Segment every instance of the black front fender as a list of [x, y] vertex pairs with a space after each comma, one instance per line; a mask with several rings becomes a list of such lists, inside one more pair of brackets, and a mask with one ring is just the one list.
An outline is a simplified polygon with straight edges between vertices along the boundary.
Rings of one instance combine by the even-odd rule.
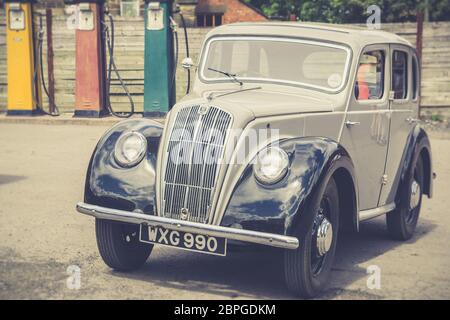
[[[87, 203], [112, 208], [126, 210], [130, 211], [137, 210], [150, 214], [154, 213], [156, 202], [155, 196], [156, 172], [156, 157], [160, 139], [163, 129], [162, 125], [154, 121], [145, 119], [132, 120], [122, 121], [107, 131], [99, 141], [95, 149], [91, 158], [86, 177], [84, 201]], [[137, 165], [131, 168], [124, 168], [118, 165], [115, 160], [113, 154], [116, 141], [124, 131], [136, 131], [141, 133], [146, 137], [148, 146], [146, 154], [143, 160]]]
[[317, 189], [324, 184], [331, 175], [339, 169], [345, 170], [350, 178], [354, 189], [347, 192], [353, 192], [355, 206], [354, 210], [357, 210], [356, 181], [354, 174], [353, 164], [346, 150], [336, 142], [326, 138], [314, 137], [282, 140], [278, 145], [289, 154], [290, 164], [288, 174], [282, 181], [270, 186], [266, 186], [259, 183], [254, 176], [252, 164], [248, 165], [234, 190], [226, 211], [222, 220], [222, 225], [229, 226], [237, 223], [246, 229], [290, 235], [300, 216], [308, 213], [308, 203]]
[[387, 199], [387, 203], [399, 202], [399, 191], [401, 186], [405, 183], [408, 172], [412, 170], [411, 165], [415, 156], [422, 156], [424, 163], [424, 193], [428, 195], [431, 199], [433, 191], [433, 176], [432, 155], [430, 143], [428, 136], [424, 129], [420, 125], [416, 125], [411, 131], [408, 137], [403, 153], [401, 161], [401, 165], [394, 179], [393, 185]]

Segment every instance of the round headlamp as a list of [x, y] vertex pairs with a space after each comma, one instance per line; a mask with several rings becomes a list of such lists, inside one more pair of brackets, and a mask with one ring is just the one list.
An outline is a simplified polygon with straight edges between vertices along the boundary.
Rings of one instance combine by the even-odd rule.
[[280, 181], [286, 174], [288, 170], [289, 163], [289, 159], [287, 153], [283, 150], [277, 147], [269, 147], [258, 153], [253, 169], [256, 179], [260, 182], [264, 184], [273, 184]]
[[142, 160], [145, 155], [147, 148], [147, 141], [145, 137], [139, 132], [130, 131], [122, 134], [117, 141], [115, 147], [114, 153], [114, 157], [118, 164], [123, 167], [131, 167], [137, 164]]

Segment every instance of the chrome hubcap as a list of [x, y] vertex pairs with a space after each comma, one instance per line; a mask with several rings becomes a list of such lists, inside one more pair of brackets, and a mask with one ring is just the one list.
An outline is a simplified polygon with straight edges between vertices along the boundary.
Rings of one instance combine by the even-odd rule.
[[331, 247], [333, 236], [332, 224], [328, 221], [326, 217], [323, 217], [323, 219], [320, 224], [317, 231], [317, 239], [316, 243], [318, 252], [320, 256], [324, 255], [328, 252]]
[[410, 206], [410, 210], [414, 209], [419, 205], [420, 201], [421, 191], [419, 183], [414, 179], [411, 185]]

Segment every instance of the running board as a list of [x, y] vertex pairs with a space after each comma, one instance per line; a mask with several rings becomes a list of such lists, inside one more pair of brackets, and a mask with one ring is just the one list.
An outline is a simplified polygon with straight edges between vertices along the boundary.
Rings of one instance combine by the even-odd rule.
[[358, 215], [359, 221], [363, 221], [371, 219], [381, 215], [383, 215], [394, 210], [396, 206], [395, 203], [391, 203], [383, 206], [372, 209], [364, 210], [360, 211]]

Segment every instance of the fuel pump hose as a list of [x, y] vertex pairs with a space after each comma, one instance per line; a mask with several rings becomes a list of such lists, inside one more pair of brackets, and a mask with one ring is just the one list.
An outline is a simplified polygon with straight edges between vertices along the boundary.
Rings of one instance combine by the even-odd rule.
[[[119, 72], [114, 59], [114, 22], [113, 18], [111, 14], [107, 13], [109, 21], [109, 26], [103, 22], [105, 37], [106, 42], [109, 56], [108, 69], [107, 77], [106, 82], [106, 105], [110, 113], [115, 116], [121, 118], [128, 118], [135, 114], [135, 107], [134, 102], [130, 93]], [[111, 80], [112, 70], [114, 70], [115, 74], [127, 96], [130, 104], [130, 112], [117, 112], [113, 110], [110, 99], [110, 94]]]
[[[43, 58], [43, 34], [44, 34], [42, 22], [42, 15], [39, 15], [39, 29], [37, 37], [37, 45], [35, 54], [34, 65], [35, 65], [33, 77], [33, 98], [36, 104], [37, 109], [42, 113], [52, 116], [59, 116], [60, 114], [59, 110], [55, 102], [49, 93], [47, 87], [45, 83], [44, 73]], [[44, 91], [50, 103], [54, 105], [55, 111], [53, 112], [47, 112], [40, 103], [38, 96], [39, 77], [38, 72], [40, 73], [40, 77]]]
[[[181, 21], [184, 32], [185, 42], [186, 53], [186, 57], [190, 57], [189, 49], [189, 45], [188, 36], [186, 25], [184, 17], [181, 11], [177, 11], [180, 16]], [[186, 93], [187, 95], [190, 91], [191, 74], [189, 68], [187, 71], [187, 82]]]
[[174, 53], [172, 78], [170, 83], [171, 91], [173, 90], [176, 85], [176, 72], [178, 63], [179, 55], [179, 42], [176, 22], [174, 21], [172, 17], [170, 17], [171, 24], [171, 28], [175, 39], [175, 46]]

